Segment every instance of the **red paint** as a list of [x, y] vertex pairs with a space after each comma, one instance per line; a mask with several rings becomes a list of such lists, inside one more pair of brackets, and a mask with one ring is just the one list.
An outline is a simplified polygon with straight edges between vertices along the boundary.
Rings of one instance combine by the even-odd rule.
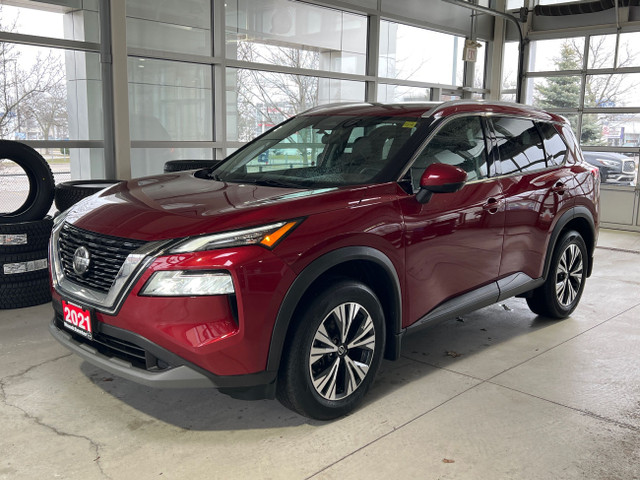
[[[469, 183], [455, 193], [434, 194], [427, 204], [420, 204], [396, 182], [313, 191], [227, 183], [195, 178], [192, 172], [170, 174], [133, 180], [113, 187], [77, 209], [68, 220], [79, 228], [108, 235], [150, 241], [221, 232], [304, 217], [304, 221], [272, 251], [258, 246], [241, 247], [158, 257], [139, 280], [116, 315], [97, 314], [98, 321], [134, 332], [217, 375], [240, 375], [265, 370], [275, 321], [284, 297], [298, 275], [317, 258], [342, 247], [365, 246], [378, 250], [391, 261], [399, 279], [403, 303], [402, 326], [409, 326], [448, 299], [521, 270], [536, 279], [542, 274], [543, 262], [553, 225], [564, 211], [578, 204], [590, 210], [597, 222], [599, 182], [583, 161], [572, 137], [564, 137], [570, 148], [570, 160], [564, 167], [523, 175], [513, 175]], [[161, 298], [137, 295], [155, 270], [220, 269], [231, 273], [236, 290], [237, 320], [226, 296]], [[565, 121], [556, 116], [517, 105], [468, 103], [440, 107], [431, 113], [437, 118], [473, 112], [518, 115], [541, 120]], [[391, 106], [368, 106], [331, 108], [331, 115], [383, 115], [419, 118], [434, 107], [419, 105]], [[461, 173], [435, 166], [434, 175], [425, 181], [461, 182]], [[562, 192], [553, 189], [560, 181], [565, 187]], [[54, 291], [54, 302], [60, 302], [60, 295]], [[327, 112], [314, 112], [309, 115], [323, 115]]]

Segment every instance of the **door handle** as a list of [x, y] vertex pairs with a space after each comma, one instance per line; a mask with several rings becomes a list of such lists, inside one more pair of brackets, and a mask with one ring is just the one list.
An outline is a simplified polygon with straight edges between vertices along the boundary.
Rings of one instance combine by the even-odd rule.
[[551, 191], [561, 196], [564, 195], [565, 191], [565, 184], [562, 182], [558, 182], [552, 187]]
[[504, 201], [503, 200], [499, 200], [495, 198], [491, 198], [481, 207], [490, 214], [494, 214], [498, 212], [499, 208], [503, 205]]

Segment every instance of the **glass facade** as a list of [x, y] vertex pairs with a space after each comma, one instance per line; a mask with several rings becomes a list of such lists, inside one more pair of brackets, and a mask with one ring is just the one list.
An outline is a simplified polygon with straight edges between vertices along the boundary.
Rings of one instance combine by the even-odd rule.
[[640, 146], [640, 67], [640, 49], [636, 46], [640, 36], [637, 32], [618, 34], [593, 35], [533, 41], [529, 46], [529, 61], [527, 75], [525, 102], [560, 114], [568, 118], [574, 131], [582, 146], [587, 161], [599, 167], [603, 184], [609, 187], [633, 187], [637, 185], [638, 167], [638, 154]]
[[[34, 147], [46, 161], [51, 169], [56, 183], [81, 178], [105, 178], [103, 107], [103, 85], [99, 51], [100, 31], [98, 7], [97, 3], [68, 0], [54, 4], [37, 2], [15, 2], [17, 6], [0, 3], [0, 113], [0, 138], [24, 142]], [[0, 164], [0, 204], [9, 211], [24, 201], [29, 191], [26, 173], [10, 160], [4, 159]]]
[[128, 46], [132, 47], [188, 54], [211, 55], [212, 50], [211, 33], [211, 0], [187, 0], [176, 3], [172, 2], [160, 2], [152, 0], [126, 0], [127, 12], [126, 29]]
[[213, 141], [212, 122], [213, 118], [212, 87], [212, 66], [180, 62], [130, 57], [128, 63], [129, 99], [129, 114], [130, 136], [132, 141], [144, 140], [169, 141]]
[[402, 80], [412, 80], [417, 79], [424, 82], [455, 86], [463, 86], [463, 66], [462, 55], [465, 39], [461, 37], [383, 20], [380, 26], [380, 37], [378, 73], [380, 77]]
[[[486, 44], [483, 38], [477, 62], [465, 64], [461, 58], [465, 37], [446, 33], [446, 24], [439, 31], [393, 18], [407, 9], [372, 0], [349, 0], [350, 9], [289, 0], [269, 0], [254, 2], [247, 0], [187, 0], [179, 2], [159, 2], [152, 0], [127, 0], [118, 22], [126, 31], [128, 103], [131, 170], [133, 177], [160, 173], [168, 160], [221, 158], [284, 119], [318, 105], [337, 102], [381, 101], [386, 102], [420, 101], [457, 98], [482, 98], [489, 91], [484, 89]], [[102, 77], [105, 65], [101, 60], [100, 5], [99, 1], [67, 0], [60, 2], [31, 2], [19, 7], [0, 4], [0, 33], [12, 33], [10, 39], [0, 38], [4, 61], [0, 67], [0, 77], [6, 101], [22, 98], [25, 90], [46, 90], [45, 94], [18, 105], [1, 105], [0, 137], [47, 144], [52, 162], [65, 162], [69, 178], [102, 178], [116, 167], [112, 155], [103, 147], [114, 140], [109, 131], [114, 99]]]
[[253, 2], [245, 0], [227, 0], [225, 4], [225, 36], [226, 54], [228, 58], [252, 62], [289, 67], [317, 69], [326, 71], [357, 74], [364, 74], [366, 67], [367, 16], [296, 2], [285, 1], [275, 2]]

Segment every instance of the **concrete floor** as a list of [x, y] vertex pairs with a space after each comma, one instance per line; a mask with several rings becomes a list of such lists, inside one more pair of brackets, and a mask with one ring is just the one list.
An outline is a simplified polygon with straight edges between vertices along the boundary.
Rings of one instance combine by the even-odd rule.
[[570, 319], [558, 322], [534, 317], [521, 299], [513, 299], [456, 320], [448, 321], [406, 339], [400, 362], [385, 362], [364, 406], [348, 417], [329, 423], [310, 421], [283, 408], [277, 401], [238, 401], [211, 390], [183, 391], [157, 391], [115, 378], [70, 354], [49, 336], [46, 326], [52, 313], [48, 305], [0, 313], [0, 479], [115, 479], [284, 478], [359, 479], [363, 478], [478, 479], [640, 479], [640, 234], [602, 231], [593, 276], [588, 281], [582, 303]]

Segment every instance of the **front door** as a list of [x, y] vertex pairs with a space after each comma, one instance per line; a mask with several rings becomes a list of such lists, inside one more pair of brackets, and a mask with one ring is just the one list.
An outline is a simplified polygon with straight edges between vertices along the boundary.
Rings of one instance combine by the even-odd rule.
[[405, 222], [406, 282], [406, 303], [409, 307], [408, 325], [413, 323], [447, 300], [496, 280], [499, 270], [503, 238], [504, 218], [504, 200], [499, 181], [492, 176], [493, 168], [487, 154], [483, 123], [480, 116], [466, 116], [452, 119], [442, 125], [409, 170], [414, 190], [418, 190], [420, 176], [427, 166], [436, 162], [455, 165], [467, 171], [467, 183], [460, 191], [453, 193], [434, 194], [427, 204], [421, 204], [412, 196], [401, 199], [400, 203]]

